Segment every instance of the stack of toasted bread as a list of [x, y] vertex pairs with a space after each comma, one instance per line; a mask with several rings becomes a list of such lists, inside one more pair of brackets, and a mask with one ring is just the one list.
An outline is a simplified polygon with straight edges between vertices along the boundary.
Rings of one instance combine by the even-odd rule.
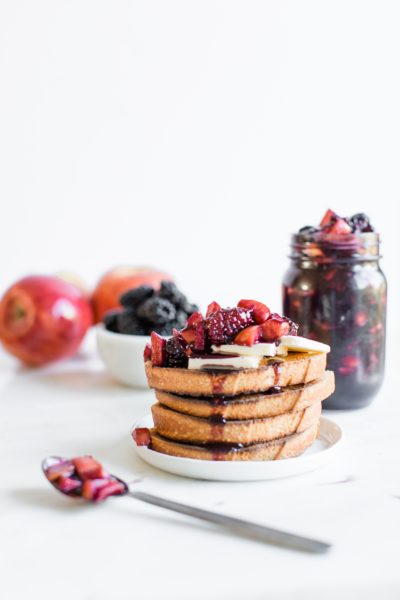
[[297, 456], [312, 444], [318, 435], [322, 401], [334, 392], [334, 373], [326, 370], [326, 353], [289, 352], [286, 357], [265, 359], [264, 364], [258, 368], [223, 371], [200, 369], [157, 367], [148, 359], [145, 366], [149, 384], [155, 391], [157, 402], [152, 408], [154, 427], [150, 431], [151, 449], [167, 454], [182, 457], [210, 460], [274, 460]]

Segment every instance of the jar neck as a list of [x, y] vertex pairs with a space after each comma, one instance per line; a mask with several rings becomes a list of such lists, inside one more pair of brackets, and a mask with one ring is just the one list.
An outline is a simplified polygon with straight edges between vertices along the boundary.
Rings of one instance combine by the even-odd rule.
[[379, 252], [380, 242], [378, 233], [350, 234], [341, 234], [339, 235], [318, 233], [311, 236], [305, 236], [301, 234], [293, 234], [291, 242], [291, 251], [290, 258], [294, 261], [306, 261], [315, 265], [338, 264], [350, 264], [370, 262], [378, 263], [380, 256]]

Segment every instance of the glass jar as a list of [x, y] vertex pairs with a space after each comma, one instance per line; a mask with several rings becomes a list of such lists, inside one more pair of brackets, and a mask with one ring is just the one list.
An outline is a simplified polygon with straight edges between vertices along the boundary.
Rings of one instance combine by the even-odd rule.
[[387, 283], [379, 264], [379, 236], [375, 233], [349, 234], [325, 234], [318, 232], [312, 235], [299, 233], [292, 236], [291, 265], [283, 278], [283, 313], [299, 324], [299, 334], [328, 344], [332, 347], [328, 359], [328, 369], [335, 371], [336, 385], [335, 393], [323, 403], [325, 409], [350, 409], [363, 407], [369, 404], [380, 388], [384, 377], [386, 309]]

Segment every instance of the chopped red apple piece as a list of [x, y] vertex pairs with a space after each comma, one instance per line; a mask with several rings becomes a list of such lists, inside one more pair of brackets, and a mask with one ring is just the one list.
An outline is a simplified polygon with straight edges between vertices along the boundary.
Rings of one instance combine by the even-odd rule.
[[207, 308], [206, 317], [208, 317], [219, 310], [221, 310], [221, 306], [215, 301], [214, 301], [210, 303]]
[[261, 334], [261, 330], [259, 325], [253, 325], [246, 328], [239, 332], [234, 339], [234, 343], [241, 345], [251, 346], [255, 344], [260, 340]]
[[97, 479], [105, 477], [106, 473], [100, 463], [96, 461], [93, 457], [89, 456], [85, 456], [71, 459], [76, 469], [78, 475], [82, 480], [93, 479]]
[[188, 328], [180, 331], [180, 333], [186, 344], [193, 344], [195, 341], [196, 334], [195, 329], [190, 328]]
[[79, 480], [68, 477], [62, 476], [60, 476], [56, 483], [56, 487], [62, 492], [67, 494], [71, 492], [75, 491], [82, 486], [82, 482]]
[[160, 367], [164, 365], [166, 361], [166, 352], [165, 348], [166, 344], [166, 340], [164, 339], [155, 332], [151, 332], [151, 337], [152, 362], [154, 366]]
[[150, 432], [148, 428], [135, 428], [132, 432], [132, 436], [137, 446], [149, 446], [151, 443], [151, 439]]
[[125, 486], [121, 482], [113, 480], [109, 480], [108, 483], [100, 488], [95, 498], [96, 503], [97, 502], [105, 500], [108, 497], [112, 495], [121, 495], [127, 491]]
[[320, 227], [322, 228], [330, 224], [331, 221], [333, 217], [337, 217], [336, 213], [330, 209], [328, 209], [325, 214], [320, 223]]
[[100, 478], [96, 479], [89, 479], [83, 482], [82, 495], [85, 499], [90, 500], [96, 500], [99, 490], [104, 487], [107, 486], [110, 481], [110, 478]]
[[151, 360], [152, 353], [151, 346], [150, 344], [146, 344], [144, 351], [143, 358], [144, 356], [144, 362]]
[[291, 327], [289, 321], [284, 318], [274, 313], [264, 324], [260, 325], [261, 330], [262, 334], [262, 339], [267, 342], [272, 342], [280, 337], [289, 333]]
[[350, 225], [344, 219], [337, 217], [339, 218], [334, 219], [331, 225], [328, 225], [324, 230], [325, 233], [334, 234], [338, 234], [338, 235], [351, 233], [352, 229]]
[[197, 326], [195, 330], [195, 335], [194, 346], [195, 350], [200, 352], [204, 351], [206, 338], [205, 326], [204, 322], [200, 322]]
[[49, 481], [54, 481], [61, 477], [69, 477], [74, 474], [75, 470], [74, 464], [70, 461], [61, 461], [50, 466], [46, 470], [46, 476]]
[[263, 323], [267, 320], [270, 315], [270, 309], [264, 304], [260, 302], [253, 300], [249, 300], [243, 299], [238, 302], [238, 307], [244, 308], [252, 310], [254, 319], [256, 323]]
[[200, 323], [203, 321], [203, 317], [200, 312], [194, 312], [188, 319], [186, 329], [189, 328], [194, 328]]

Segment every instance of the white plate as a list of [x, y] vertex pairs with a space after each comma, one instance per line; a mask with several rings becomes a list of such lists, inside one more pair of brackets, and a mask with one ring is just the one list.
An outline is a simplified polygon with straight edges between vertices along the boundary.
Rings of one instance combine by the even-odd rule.
[[[140, 458], [153, 466], [165, 471], [182, 476], [205, 480], [228, 481], [248, 481], [276, 479], [298, 475], [323, 467], [336, 454], [342, 439], [342, 430], [336, 423], [325, 418], [321, 418], [320, 427], [320, 433], [318, 438], [311, 447], [298, 457], [272, 461], [213, 461], [176, 457], [154, 451], [144, 446], [138, 446], [134, 445]], [[152, 427], [152, 419], [149, 415], [134, 426], [137, 427]]]

